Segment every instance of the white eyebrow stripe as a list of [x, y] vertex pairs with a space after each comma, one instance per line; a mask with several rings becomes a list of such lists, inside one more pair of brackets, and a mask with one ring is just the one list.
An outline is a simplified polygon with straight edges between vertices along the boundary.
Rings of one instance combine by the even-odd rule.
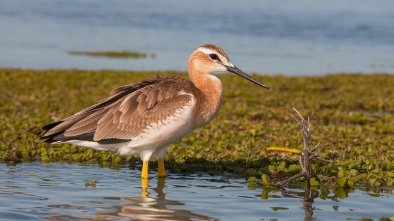
[[199, 49], [198, 47], [198, 51], [200, 51], [206, 54], [208, 54], [217, 53], [217, 52], [210, 49], [200, 47]]
[[198, 48], [197, 50], [209, 55], [210, 54], [216, 54], [218, 56], [221, 63], [228, 66], [234, 67], [234, 65], [232, 65], [228, 59], [219, 52], [217, 51], [202, 47]]

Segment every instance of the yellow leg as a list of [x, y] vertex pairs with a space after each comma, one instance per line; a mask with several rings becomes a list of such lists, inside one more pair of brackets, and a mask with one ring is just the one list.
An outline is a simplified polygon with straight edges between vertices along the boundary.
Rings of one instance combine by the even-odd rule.
[[146, 179], [148, 179], [149, 175], [148, 174], [148, 163], [150, 162], [143, 162], [142, 172], [141, 174], [141, 178]]
[[165, 177], [167, 176], [164, 165], [164, 159], [158, 159], [158, 177]]
[[149, 179], [147, 179], [141, 178], [141, 183], [142, 189], [141, 196], [144, 197], [148, 197], [149, 193], [147, 190], [148, 189], [148, 185]]

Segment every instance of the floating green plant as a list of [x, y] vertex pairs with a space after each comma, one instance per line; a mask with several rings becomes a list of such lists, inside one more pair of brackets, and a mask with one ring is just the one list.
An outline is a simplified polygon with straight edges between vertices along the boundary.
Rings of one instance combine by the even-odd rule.
[[154, 58], [157, 56], [153, 53], [149, 54], [143, 52], [131, 51], [69, 51], [68, 54], [73, 55], [78, 55], [95, 57], [99, 57], [118, 58], [132, 58], [134, 59], [147, 58], [148, 56], [152, 58]]
[[[361, 74], [334, 74], [325, 76], [303, 77], [294, 77], [255, 75], [254, 77], [272, 86], [272, 91], [259, 90], [245, 80], [229, 75], [217, 76], [222, 80], [224, 89], [224, 101], [218, 116], [202, 129], [194, 131], [169, 147], [166, 157], [166, 167], [169, 172], [206, 172], [211, 174], [222, 173], [240, 174], [246, 178], [257, 177], [257, 185], [262, 185], [267, 189], [285, 179], [299, 173], [301, 169], [298, 160], [299, 154], [267, 149], [269, 147], [284, 147], [301, 150], [303, 146], [303, 141], [297, 124], [291, 116], [294, 106], [306, 117], [310, 117], [313, 131], [311, 144], [321, 143], [318, 152], [324, 158], [332, 162], [313, 161], [310, 166], [311, 176], [310, 184], [317, 188], [333, 187], [346, 190], [359, 186], [367, 188], [394, 187], [394, 75], [386, 74], [365, 75]], [[185, 73], [164, 71], [158, 72], [91, 71], [69, 70], [29, 70], [0, 68], [0, 162], [11, 163], [38, 161], [94, 162], [102, 166], [114, 168], [126, 163], [133, 167], [139, 166], [140, 159], [132, 156], [118, 156], [114, 153], [98, 151], [66, 144], [60, 145], [49, 145], [39, 140], [42, 133], [41, 127], [47, 124], [64, 118], [108, 96], [109, 92], [120, 85], [130, 84], [153, 76], [170, 74], [186, 77]], [[294, 182], [304, 181], [302, 177]], [[340, 197], [347, 197], [341, 191]], [[151, 162], [153, 168], [157, 163]]]

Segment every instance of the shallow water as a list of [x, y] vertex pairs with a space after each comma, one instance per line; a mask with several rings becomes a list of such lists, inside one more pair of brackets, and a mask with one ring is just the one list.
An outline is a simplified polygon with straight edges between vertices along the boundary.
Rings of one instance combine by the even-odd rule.
[[[229, 53], [232, 63], [247, 72], [255, 72], [264, 74], [311, 75], [340, 72], [394, 72], [394, 3], [390, 0], [369, 1], [365, 0], [324, 0], [320, 1], [308, 0], [300, 0], [296, 2], [289, 0], [275, 1], [247, 0], [230, 3], [224, 0], [209, 1], [194, 0], [186, 1], [169, 0], [162, 2], [138, 0], [134, 1], [72, 0], [65, 1], [57, 0], [1, 0], [0, 5], [0, 26], [2, 30], [0, 37], [0, 66], [44, 69], [51, 68], [107, 69], [128, 70], [186, 70], [187, 60], [191, 52], [197, 47], [205, 43], [214, 43], [220, 45]], [[108, 50], [133, 50], [157, 54], [155, 59], [110, 59], [68, 55], [67, 51], [87, 51]]]
[[[118, 169], [101, 168], [96, 164], [87, 165], [60, 163], [43, 164], [36, 162], [13, 165], [0, 164], [0, 220], [155, 220], [308, 220], [338, 220], [353, 219], [358, 220], [362, 217], [368, 217], [377, 220], [381, 217], [389, 217], [394, 216], [394, 195], [387, 188], [373, 191], [365, 189], [338, 194], [342, 190], [330, 191], [328, 195], [318, 191], [307, 192], [303, 189], [295, 188], [280, 189], [267, 191], [263, 189], [261, 185], [251, 186], [243, 179], [225, 175], [213, 176], [206, 174], [169, 174], [168, 178], [158, 180], [154, 175], [153, 169], [149, 180], [148, 197], [142, 197], [140, 171], [125, 166]], [[96, 187], [91, 186], [92, 180], [97, 180]]]

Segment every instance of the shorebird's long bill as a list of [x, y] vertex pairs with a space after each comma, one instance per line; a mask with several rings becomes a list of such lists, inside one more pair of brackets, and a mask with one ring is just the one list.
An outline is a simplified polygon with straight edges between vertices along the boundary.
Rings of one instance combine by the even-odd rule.
[[245, 73], [236, 67], [235, 66], [233, 67], [229, 66], [225, 66], [229, 72], [233, 73], [252, 82], [264, 88], [269, 89], [271, 88], [266, 84], [259, 81], [255, 79], [249, 75]]

